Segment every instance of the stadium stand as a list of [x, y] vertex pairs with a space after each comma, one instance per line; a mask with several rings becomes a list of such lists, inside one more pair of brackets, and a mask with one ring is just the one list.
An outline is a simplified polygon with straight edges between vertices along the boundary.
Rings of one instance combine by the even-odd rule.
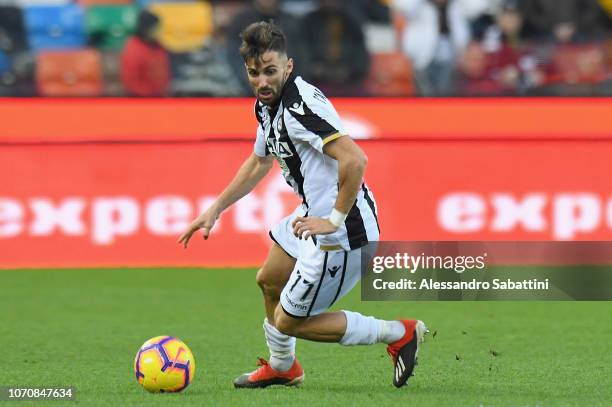
[[169, 50], [175, 52], [186, 52], [195, 50], [201, 47], [207, 37], [212, 33], [213, 25], [212, 9], [209, 3], [205, 2], [178, 2], [174, 3], [157, 3], [150, 6], [150, 10], [157, 14], [161, 19], [161, 31], [160, 40], [161, 44]]
[[412, 79], [412, 68], [409, 60], [400, 52], [394, 52], [390, 53], [377, 53], [372, 55], [372, 63], [369, 75], [365, 82], [365, 86], [368, 94], [384, 97], [406, 97], [415, 95], [415, 88]]
[[306, 65], [300, 69], [308, 80], [318, 84], [328, 96], [356, 96], [365, 94], [364, 81], [370, 69], [370, 56], [367, 50], [364, 30], [355, 16], [347, 10], [346, 5], [340, 0], [321, 0], [319, 8], [305, 15], [302, 20], [301, 37], [306, 45]]
[[121, 67], [120, 60], [121, 58], [119, 53], [111, 51], [102, 52], [102, 70], [104, 86], [104, 95], [116, 97], [121, 96], [125, 94], [121, 80]]
[[76, 2], [84, 7], [88, 7], [98, 5], [129, 5], [133, 3], [131, 0], [76, 0]]
[[0, 50], [0, 96], [9, 96], [11, 93], [10, 85], [14, 82], [14, 77], [12, 73], [12, 68], [10, 59], [4, 51]]
[[22, 10], [20, 8], [13, 6], [0, 6], [0, 50], [11, 53], [27, 49], [26, 31], [24, 26]]
[[2, 74], [2, 79], [0, 83], [0, 93], [3, 96], [32, 96], [36, 95], [34, 84], [34, 69], [35, 63], [33, 54], [26, 52], [20, 52], [9, 55], [5, 54], [9, 60], [5, 60], [5, 70]]
[[102, 59], [98, 50], [88, 49], [82, 50], [58, 51], [50, 51], [40, 52], [37, 57], [36, 77], [37, 89], [42, 96], [100, 96], [103, 90], [102, 75]]
[[97, 5], [86, 8], [85, 23], [89, 45], [104, 50], [121, 50], [127, 38], [133, 33], [135, 29], [138, 10], [134, 5]]
[[25, 22], [27, 29], [29, 48], [35, 51], [53, 49], [71, 49], [84, 47], [86, 43], [86, 38], [84, 26], [84, 17], [83, 8], [76, 4], [68, 4], [66, 5], [43, 5], [29, 6], [24, 9]]
[[228, 61], [226, 49], [212, 37], [200, 50], [182, 53], [171, 53], [170, 59], [172, 74], [172, 94], [176, 96], [239, 96], [243, 94], [241, 85], [237, 77], [233, 73]]
[[[148, 96], [246, 96], [250, 94], [241, 59], [236, 51], [241, 30], [252, 21], [273, 19], [287, 34], [297, 71], [324, 89], [332, 96], [488, 96], [571, 95], [598, 96], [612, 94], [612, 0], [357, 0], [349, 2], [333, 0], [0, 0], [0, 50], [4, 52], [1, 91], [4, 96], [39, 96], [33, 72], [40, 52], [52, 50], [74, 50], [95, 49], [102, 54], [103, 96], [138, 95], [125, 87], [125, 82], [120, 81], [119, 54], [124, 53], [127, 41], [135, 30], [136, 17], [141, 10], [150, 10], [162, 19], [159, 43], [170, 54], [169, 85]], [[330, 18], [330, 4], [336, 15], [349, 15], [350, 23]], [[168, 57], [159, 51], [160, 67]]]

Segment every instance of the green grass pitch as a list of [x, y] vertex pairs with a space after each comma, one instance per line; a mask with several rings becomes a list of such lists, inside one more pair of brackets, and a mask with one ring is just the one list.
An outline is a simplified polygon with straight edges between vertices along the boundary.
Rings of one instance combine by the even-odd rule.
[[[612, 404], [612, 302], [360, 302], [358, 287], [335, 306], [385, 318], [416, 317], [424, 320], [432, 330], [420, 354], [420, 363], [407, 387], [397, 390], [392, 385], [392, 367], [383, 345], [345, 348], [338, 345], [298, 341], [297, 353], [307, 375], [304, 384], [298, 388], [273, 387], [263, 390], [235, 390], [231, 384], [235, 376], [255, 368], [256, 356], [268, 357], [262, 330], [263, 310], [260, 292], [254, 282], [255, 270], [215, 269], [95, 269], [87, 270], [0, 270], [0, 342], [2, 346], [0, 385], [35, 386], [65, 385], [77, 388], [76, 402], [43, 402], [51, 405], [154, 406], [320, 405], [515, 406], [601, 406]], [[136, 382], [132, 365], [136, 351], [145, 340], [156, 335], [174, 335], [185, 341], [192, 348], [198, 364], [194, 382], [181, 394], [147, 394]], [[19, 404], [41, 405], [38, 401]]]

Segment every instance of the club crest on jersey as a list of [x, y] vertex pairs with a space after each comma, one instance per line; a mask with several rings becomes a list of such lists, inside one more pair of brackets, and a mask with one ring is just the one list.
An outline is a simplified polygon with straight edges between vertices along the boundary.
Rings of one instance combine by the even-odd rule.
[[259, 110], [259, 115], [263, 123], [270, 120], [270, 117], [268, 112], [266, 108], [263, 108], [260, 112]]

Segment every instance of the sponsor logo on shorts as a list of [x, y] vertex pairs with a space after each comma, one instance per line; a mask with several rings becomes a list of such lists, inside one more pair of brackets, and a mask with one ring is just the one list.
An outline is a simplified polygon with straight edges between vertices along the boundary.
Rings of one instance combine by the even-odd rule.
[[291, 300], [287, 294], [285, 294], [285, 297], [287, 301], [292, 307], [300, 310], [307, 311], [307, 306], [303, 304], [298, 304]]

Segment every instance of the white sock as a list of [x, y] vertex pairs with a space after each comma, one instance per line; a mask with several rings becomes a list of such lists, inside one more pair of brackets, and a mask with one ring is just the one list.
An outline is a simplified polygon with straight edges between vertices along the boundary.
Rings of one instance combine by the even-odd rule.
[[369, 345], [381, 342], [389, 344], [398, 340], [403, 337], [405, 333], [405, 329], [402, 323], [398, 321], [390, 321], [380, 320], [370, 316], [365, 316], [356, 312], [343, 310], [347, 320], [347, 327], [345, 333], [340, 342], [340, 344], [347, 346], [356, 345]]
[[277, 328], [270, 324], [266, 318], [263, 325], [266, 340], [270, 353], [270, 365], [274, 370], [281, 371], [286, 371], [290, 369], [295, 359], [295, 352], [296, 338], [287, 335], [280, 332]]
[[399, 321], [394, 320], [392, 321], [381, 320], [377, 320], [379, 325], [379, 332], [378, 336], [379, 342], [382, 342], [388, 344], [395, 342], [402, 338], [405, 334], [406, 329], [403, 324]]

